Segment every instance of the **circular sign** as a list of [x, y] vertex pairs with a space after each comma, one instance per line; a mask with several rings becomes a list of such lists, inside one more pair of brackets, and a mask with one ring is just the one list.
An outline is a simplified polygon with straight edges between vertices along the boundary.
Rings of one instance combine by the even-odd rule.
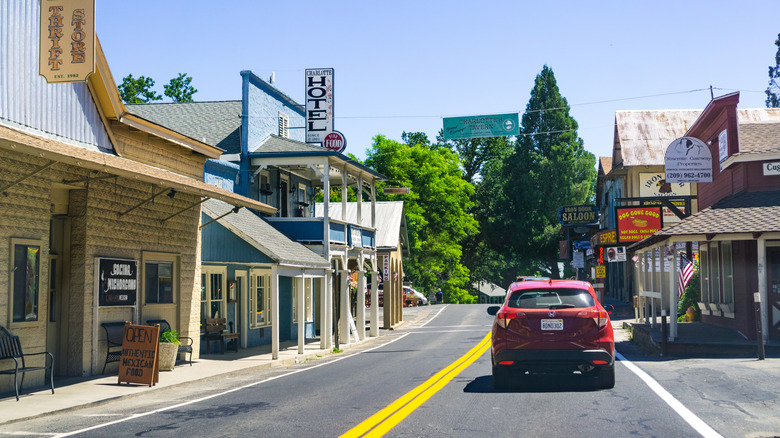
[[323, 143], [323, 147], [330, 150], [338, 152], [342, 152], [346, 147], [346, 140], [343, 134], [337, 131], [333, 131], [325, 136]]

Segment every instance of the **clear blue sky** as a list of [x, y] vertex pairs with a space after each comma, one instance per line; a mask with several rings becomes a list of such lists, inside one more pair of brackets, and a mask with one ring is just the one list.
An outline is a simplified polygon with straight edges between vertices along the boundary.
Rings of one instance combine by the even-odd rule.
[[774, 66], [775, 40], [780, 32], [780, 1], [585, 1], [338, 1], [221, 1], [96, 0], [97, 32], [117, 84], [128, 74], [152, 77], [161, 96], [164, 84], [181, 72], [192, 76], [196, 102], [241, 99], [241, 70], [249, 70], [266, 79], [275, 71], [275, 86], [297, 101], [303, 103], [305, 68], [335, 68], [334, 85], [335, 127], [348, 138], [347, 151], [362, 159], [377, 133], [400, 141], [402, 132], [424, 131], [433, 140], [442, 126], [442, 117], [523, 112], [536, 76], [545, 64], [553, 69], [562, 95], [569, 101], [586, 149], [598, 156], [611, 156], [615, 110], [703, 109], [710, 100], [709, 85], [715, 86], [715, 96], [740, 90], [740, 108], [763, 108], [770, 64]]

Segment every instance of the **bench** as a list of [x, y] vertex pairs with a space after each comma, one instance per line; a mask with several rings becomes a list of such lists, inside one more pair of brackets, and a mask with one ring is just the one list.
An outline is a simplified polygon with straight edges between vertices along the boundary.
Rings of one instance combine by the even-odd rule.
[[104, 373], [107, 364], [113, 362], [118, 362], [121, 360], [122, 344], [124, 334], [125, 322], [105, 322], [100, 324], [104, 329], [106, 333], [106, 356], [102, 374]]
[[[53, 374], [53, 365], [54, 359], [52, 354], [48, 352], [32, 353], [24, 354], [19, 337], [11, 334], [4, 327], [0, 326], [0, 361], [7, 360], [14, 360], [14, 369], [0, 370], [0, 374], [14, 375], [14, 383], [16, 399], [18, 402], [20, 390], [22, 390], [24, 378], [26, 373], [31, 371], [44, 370], [44, 378], [45, 376], [45, 370], [49, 370], [49, 377], [52, 394], [54, 393]], [[25, 359], [34, 356], [45, 355], [44, 366], [27, 366]], [[21, 382], [18, 381], [18, 373], [22, 373]]]
[[206, 318], [204, 326], [204, 331], [203, 336], [206, 348], [206, 354], [210, 354], [210, 342], [215, 340], [220, 342], [220, 354], [224, 354], [225, 346], [225, 340], [233, 340], [233, 345], [235, 352], [238, 352], [238, 345], [239, 333], [233, 333], [233, 322], [230, 322], [230, 331], [226, 332], [226, 318]]
[[[192, 363], [191, 357], [193, 352], [193, 339], [189, 337], [181, 337], [180, 335], [179, 340], [181, 344], [178, 348], [178, 353], [181, 353], [185, 355], [189, 353], [189, 363], [191, 367]], [[170, 331], [171, 327], [167, 320], [146, 320], [147, 324], [151, 326], [160, 325], [160, 334], [166, 331]]]

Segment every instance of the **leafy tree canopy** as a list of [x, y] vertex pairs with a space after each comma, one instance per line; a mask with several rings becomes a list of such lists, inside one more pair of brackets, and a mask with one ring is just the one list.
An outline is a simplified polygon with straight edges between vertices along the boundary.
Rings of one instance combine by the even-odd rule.
[[[131, 104], [144, 103], [148, 103], [164, 99], [153, 89], [155, 82], [152, 78], [141, 76], [137, 79], [131, 74], [123, 78], [122, 84], [117, 87], [123, 102]], [[192, 95], [198, 91], [191, 86], [192, 78], [184, 73], [180, 73], [179, 76], [170, 80], [169, 84], [164, 85], [164, 95], [168, 97], [174, 102], [192, 102]]]
[[153, 79], [143, 76], [136, 79], [131, 74], [123, 78], [123, 82], [118, 87], [121, 99], [126, 103], [134, 104], [139, 103], [147, 103], [162, 100], [162, 96], [159, 96], [155, 91], [151, 90], [155, 83]]
[[191, 86], [192, 78], [184, 73], [180, 73], [179, 76], [170, 80], [169, 84], [164, 85], [164, 94], [173, 100], [173, 102], [192, 102], [192, 95], [198, 90]]
[[409, 195], [383, 195], [379, 186], [379, 200], [404, 200], [410, 246], [410, 257], [405, 262], [405, 273], [421, 291], [429, 292], [441, 288], [449, 302], [469, 303], [475, 300], [469, 293], [469, 271], [461, 262], [462, 248], [460, 242], [478, 232], [477, 221], [467, 212], [472, 203], [473, 186], [461, 178], [458, 157], [449, 150], [432, 148], [424, 134], [418, 133], [404, 133], [406, 144], [397, 142], [380, 135], [375, 137], [372, 148], [367, 151], [366, 165], [385, 175], [396, 185], [411, 187]]

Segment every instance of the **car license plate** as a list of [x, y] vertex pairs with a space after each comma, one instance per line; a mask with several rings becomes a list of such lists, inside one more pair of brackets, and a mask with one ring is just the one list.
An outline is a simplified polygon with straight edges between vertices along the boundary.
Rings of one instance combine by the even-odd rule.
[[541, 319], [541, 330], [563, 330], [563, 319]]

